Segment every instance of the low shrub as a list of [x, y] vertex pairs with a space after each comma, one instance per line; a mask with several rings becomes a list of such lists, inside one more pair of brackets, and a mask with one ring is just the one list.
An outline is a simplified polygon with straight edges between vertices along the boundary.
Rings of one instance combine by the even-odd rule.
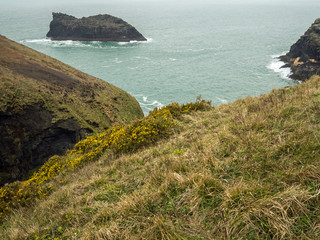
[[19, 182], [19, 181], [3, 186], [0, 190], [0, 221], [6, 220], [6, 214], [12, 209], [26, 205], [36, 198], [44, 198], [52, 192], [54, 188], [47, 181], [61, 173], [65, 173], [70, 172], [80, 167], [83, 163], [96, 160], [104, 154], [108, 150], [117, 155], [136, 151], [142, 147], [152, 144], [159, 140], [167, 137], [173, 134], [175, 123], [174, 118], [177, 118], [184, 114], [199, 110], [206, 110], [211, 108], [211, 103], [204, 100], [181, 105], [174, 103], [160, 109], [156, 108], [146, 117], [131, 124], [126, 126], [116, 126], [97, 136], [92, 136], [85, 139], [76, 144], [73, 150], [69, 151], [65, 156], [53, 156], [37, 171], [26, 181]]

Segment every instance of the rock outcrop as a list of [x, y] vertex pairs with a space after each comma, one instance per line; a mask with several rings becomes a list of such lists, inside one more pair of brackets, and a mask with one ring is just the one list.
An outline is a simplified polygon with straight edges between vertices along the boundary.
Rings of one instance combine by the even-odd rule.
[[63, 154], [66, 150], [85, 137], [86, 133], [91, 132], [90, 129], [82, 128], [78, 122], [72, 118], [62, 120], [52, 123], [53, 118], [53, 114], [40, 104], [32, 104], [18, 113], [14, 113], [11, 108], [4, 112], [0, 112], [0, 162], [1, 166], [0, 177], [0, 185], [11, 180], [21, 179], [21, 177], [25, 176], [29, 170], [34, 168], [43, 164], [43, 162], [54, 154]]
[[313, 75], [320, 75], [320, 17], [312, 25], [300, 38], [295, 44], [291, 46], [290, 51], [285, 55], [279, 58], [287, 64], [283, 67], [291, 67], [292, 73], [291, 78], [297, 80], [304, 81], [308, 79]]
[[126, 92], [106, 82], [88, 75], [45, 55], [10, 40], [0, 35], [0, 185], [10, 181], [23, 179], [31, 169], [41, 165], [51, 156], [62, 153], [90, 133], [101, 132], [116, 124], [125, 124], [142, 117], [143, 113], [137, 101]]
[[85, 17], [79, 19], [69, 15], [61, 13], [53, 13], [53, 19], [50, 24], [50, 29], [48, 33], [47, 32], [47, 37], [53, 40], [67, 40], [90, 41], [111, 41], [118, 42], [141, 41], [146, 41], [146, 38], [140, 33], [132, 26], [120, 18], [114, 17], [108, 14]]

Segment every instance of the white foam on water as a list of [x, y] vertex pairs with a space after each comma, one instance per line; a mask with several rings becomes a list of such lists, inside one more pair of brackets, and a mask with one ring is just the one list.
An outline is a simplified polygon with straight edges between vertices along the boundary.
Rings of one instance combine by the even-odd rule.
[[223, 104], [227, 104], [228, 102], [228, 100], [222, 98], [216, 97], [216, 99], [217, 99]]
[[142, 94], [132, 94], [138, 101], [145, 115], [147, 115], [149, 111], [152, 111], [155, 107], [160, 108], [164, 106], [163, 104], [156, 100], [149, 100], [147, 96], [145, 96]]
[[169, 58], [170, 61], [176, 61], [178, 59], [173, 58]]
[[146, 106], [163, 107], [161, 106], [163, 106], [160, 102], [156, 101], [151, 102], [153, 103], [141, 103], [141, 105]]
[[153, 41], [153, 39], [151, 38], [145, 38], [147, 39], [146, 43], [149, 43]]
[[147, 41], [140, 41], [134, 40], [127, 42], [117, 42], [119, 46], [120, 45], [127, 45], [139, 43], [139, 44], [142, 43], [149, 43], [153, 41], [153, 39], [151, 38], [147, 38], [146, 37]]
[[279, 59], [280, 56], [285, 54], [286, 53], [279, 55], [273, 55], [271, 56], [272, 60], [268, 66], [266, 67], [269, 69], [279, 74], [281, 78], [288, 80], [290, 79], [289, 77], [292, 73], [292, 72], [289, 66], [284, 68], [285, 63]]
[[187, 49], [187, 51], [192, 52], [201, 52], [207, 50], [205, 49]]
[[52, 41], [49, 39], [32, 39], [30, 40], [23, 40], [19, 42], [23, 43], [25, 42], [30, 43], [47, 43]]
[[131, 44], [139, 42], [135, 40], [134, 41], [126, 42], [118, 42], [119, 45], [126, 45]]
[[128, 67], [128, 69], [133, 70], [135, 70], [139, 68], [140, 67]]
[[148, 57], [143, 57], [137, 56], [134, 58], [139, 59], [150, 60], [150, 58]]
[[122, 63], [122, 61], [117, 58], [115, 58], [114, 62], [118, 64]]
[[123, 45], [133, 45], [139, 43], [149, 43], [154, 40], [151, 38], [147, 38], [147, 41], [139, 41], [121, 42], [111, 42], [111, 44], [117, 44], [116, 46], [108, 45], [104, 42], [98, 41], [83, 41], [63, 40], [52, 40], [49, 38], [46, 38], [42, 39], [28, 39], [20, 41], [20, 43], [31, 43], [36, 44], [45, 45], [53, 47], [76, 47], [97, 48], [102, 48], [106, 47], [113, 48], [118, 48], [122, 46]]
[[102, 48], [101, 43], [102, 42], [93, 41], [87, 42], [68, 40], [62, 40], [56, 41], [58, 40], [53, 40], [46, 38], [44, 39], [29, 39], [20, 41], [20, 43], [32, 43], [41, 45], [45, 45], [53, 47], [85, 47], [98, 48]]

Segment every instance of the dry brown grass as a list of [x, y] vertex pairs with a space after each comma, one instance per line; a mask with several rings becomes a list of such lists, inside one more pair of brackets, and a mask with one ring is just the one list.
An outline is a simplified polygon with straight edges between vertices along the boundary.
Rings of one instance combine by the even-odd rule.
[[171, 138], [133, 154], [125, 154], [119, 157], [107, 154], [70, 175], [60, 175], [51, 182], [57, 190], [44, 201], [36, 201], [32, 206], [18, 209], [10, 215], [9, 220], [0, 228], [0, 236], [4, 239], [49, 239], [53, 238], [64, 239], [320, 239], [320, 213], [319, 209], [320, 179], [320, 77], [315, 77], [304, 84], [273, 91], [269, 94], [256, 98], [241, 99], [231, 104], [220, 106], [209, 112], [198, 112], [182, 117], [178, 123], [179, 129]]

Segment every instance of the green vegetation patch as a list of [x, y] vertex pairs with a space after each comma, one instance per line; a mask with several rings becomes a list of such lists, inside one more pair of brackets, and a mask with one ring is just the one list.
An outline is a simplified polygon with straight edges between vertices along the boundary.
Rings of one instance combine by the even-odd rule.
[[[146, 117], [141, 120], [138, 120], [129, 125], [123, 126], [117, 126], [110, 129], [99, 135], [86, 138], [75, 145], [74, 149], [63, 156], [53, 156], [37, 171], [27, 180], [6, 185], [0, 189], [0, 218], [2, 221], [6, 219], [6, 215], [11, 210], [20, 206], [24, 206], [31, 202], [36, 198], [45, 198], [53, 191], [53, 187], [47, 182], [59, 174], [71, 172], [83, 165], [84, 163], [94, 161], [100, 158], [106, 151], [110, 151], [114, 154], [132, 153], [145, 146], [147, 146], [173, 134], [175, 123], [174, 118], [180, 117], [183, 114], [199, 110], [206, 110], [211, 108], [210, 103], [205, 101], [196, 101], [198, 102], [181, 105], [174, 103], [160, 109], [155, 109]], [[113, 190], [104, 196], [97, 196], [98, 200], [110, 197], [108, 194], [114, 195]]]
[[[200, 102], [184, 105], [172, 104], [162, 109], [157, 109], [144, 119], [123, 127], [116, 127], [104, 133], [81, 142], [66, 155], [54, 158], [48, 166], [53, 174], [41, 185], [47, 198], [31, 204], [24, 202], [27, 207], [10, 207], [6, 214], [7, 219], [0, 228], [0, 239], [32, 239], [45, 236], [64, 239], [264, 239], [320, 239], [320, 85], [320, 77], [315, 77], [305, 83], [292, 87], [281, 89], [256, 98], [250, 97], [206, 111], [198, 111], [191, 114], [182, 114], [198, 109], [208, 109], [208, 105]], [[54, 170], [71, 162], [76, 162], [60, 170]], [[89, 160], [85, 160], [85, 156], [96, 156]], [[53, 190], [46, 190], [51, 185]]]
[[134, 98], [124, 91], [104, 81], [88, 75], [57, 60], [22, 45], [0, 36], [0, 112], [4, 112], [23, 113], [23, 110], [34, 104], [38, 104], [50, 112], [53, 118], [52, 123], [71, 118], [77, 120], [81, 127], [90, 129], [96, 133], [100, 133], [113, 126], [117, 123], [126, 124], [143, 117], [143, 112], [135, 98]]

